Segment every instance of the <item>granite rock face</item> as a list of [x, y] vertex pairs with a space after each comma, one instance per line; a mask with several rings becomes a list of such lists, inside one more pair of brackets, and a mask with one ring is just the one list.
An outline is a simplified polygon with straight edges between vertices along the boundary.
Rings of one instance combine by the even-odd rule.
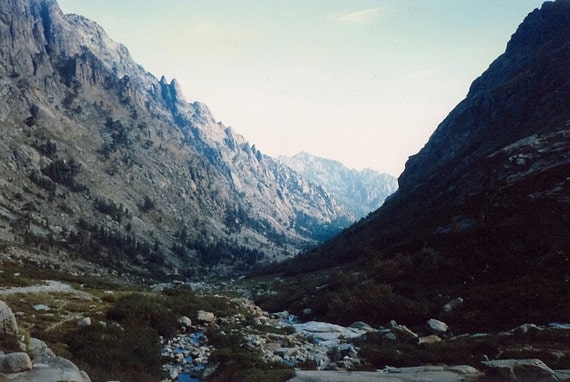
[[281, 156], [277, 159], [302, 175], [302, 176], [325, 189], [348, 210], [357, 218], [361, 218], [380, 207], [388, 196], [397, 190], [397, 181], [394, 176], [384, 173], [380, 173], [371, 169], [358, 170], [346, 168], [342, 163], [333, 160], [317, 157], [306, 152], [302, 152], [292, 157]]
[[[225, 273], [245, 269], [258, 262], [289, 257], [305, 247], [329, 237], [351, 222], [354, 217], [325, 191], [266, 155], [229, 127], [216, 120], [205, 104], [186, 101], [178, 81], [155, 77], [132, 60], [126, 47], [111, 40], [99, 25], [81, 16], [63, 14], [54, 0], [7, 0], [0, 11], [0, 181], [3, 188], [0, 206], [0, 239], [9, 242], [26, 242], [38, 248], [47, 242], [60, 248], [64, 260], [70, 256], [104, 265], [109, 272], [127, 269], [139, 273], [169, 272], [191, 274], [202, 266], [216, 272]], [[63, 261], [65, 267], [73, 262]]]
[[4, 302], [0, 300], [0, 336], [4, 337], [5, 336], [14, 336], [18, 334], [18, 328], [16, 319], [10, 307]]

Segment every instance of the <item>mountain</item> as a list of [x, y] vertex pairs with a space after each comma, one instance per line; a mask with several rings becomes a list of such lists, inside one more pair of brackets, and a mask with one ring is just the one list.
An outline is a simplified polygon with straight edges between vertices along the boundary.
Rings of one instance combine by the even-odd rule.
[[8, 261], [22, 261], [53, 268], [69, 268], [85, 272], [137, 273], [143, 276], [177, 273], [188, 276], [202, 275], [207, 270], [221, 272], [243, 271], [260, 262], [288, 257], [333, 235], [349, 223], [352, 216], [321, 187], [315, 186], [287, 167], [267, 156], [230, 128], [215, 120], [206, 104], [186, 101], [178, 82], [153, 76], [132, 60], [126, 47], [111, 40], [97, 24], [81, 16], [62, 13], [55, 0], [6, 0], [0, 8], [0, 236]]
[[437, 128], [420, 152], [410, 157], [399, 180], [399, 188], [382, 207], [332, 240], [284, 265], [280, 270], [296, 273], [348, 264], [344, 274], [335, 282], [331, 281], [308, 301], [290, 304], [300, 309], [315, 303], [318, 318], [324, 316], [345, 322], [363, 318], [378, 322], [397, 317], [405, 320], [424, 319], [427, 312], [438, 312], [445, 296], [462, 295], [466, 303], [457, 319], [464, 327], [479, 328], [487, 326], [495, 328], [532, 321], [567, 320], [570, 265], [570, 240], [567, 233], [570, 219], [570, 0], [547, 2], [528, 15], [512, 37], [505, 50], [471, 86], [465, 99], [457, 105]]
[[321, 186], [326, 190], [348, 210], [352, 212], [357, 218], [361, 218], [380, 207], [386, 198], [397, 190], [397, 179], [391, 175], [379, 173], [371, 169], [357, 170], [347, 168], [340, 162], [314, 156], [306, 152], [302, 152], [292, 157], [281, 156], [276, 159], [299, 173], [305, 178], [312, 182]]

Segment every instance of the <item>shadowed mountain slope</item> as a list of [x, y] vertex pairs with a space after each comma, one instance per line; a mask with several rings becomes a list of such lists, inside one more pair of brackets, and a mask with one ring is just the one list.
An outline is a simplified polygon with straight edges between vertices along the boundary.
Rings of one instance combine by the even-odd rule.
[[[561, 318], [569, 312], [562, 299], [554, 301], [550, 294], [556, 285], [568, 289], [565, 281], [570, 274], [570, 240], [567, 232], [570, 220], [570, 1], [548, 2], [527, 16], [509, 42], [506, 49], [471, 86], [465, 99], [455, 107], [439, 126], [421, 151], [409, 159], [399, 181], [399, 188], [380, 209], [322, 246], [287, 263], [280, 269], [292, 274], [352, 263], [350, 269], [359, 275], [345, 292], [355, 300], [371, 285], [388, 285], [398, 295], [417, 301], [420, 296], [454, 293], [486, 295], [493, 287], [506, 294], [487, 296], [486, 309], [479, 311], [498, 319], [508, 300], [514, 305], [511, 320], [538, 317]], [[382, 303], [365, 294], [361, 314], [379, 319], [373, 312]], [[321, 314], [330, 316], [332, 307], [322, 306]], [[327, 301], [327, 297], [317, 293], [314, 301]], [[354, 319], [358, 319], [358, 309], [353, 309]]]

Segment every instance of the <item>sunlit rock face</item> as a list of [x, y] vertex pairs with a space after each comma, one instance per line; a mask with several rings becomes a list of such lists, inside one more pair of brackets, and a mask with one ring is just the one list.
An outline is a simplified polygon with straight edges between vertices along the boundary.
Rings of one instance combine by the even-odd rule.
[[64, 266], [86, 260], [115, 272], [199, 274], [206, 268], [218, 272], [242, 271], [260, 262], [288, 257], [333, 235], [355, 218], [326, 192], [266, 155], [230, 128], [216, 120], [206, 105], [197, 102], [189, 103], [176, 80], [158, 79], [132, 60], [126, 47], [111, 40], [97, 24], [79, 15], [64, 15], [54, 0], [7, 0], [0, 11], [0, 181], [2, 186], [0, 238], [9, 242], [23, 242], [41, 250], [58, 249], [63, 257], [47, 256], [42, 259]]
[[279, 156], [278, 160], [298, 172], [306, 178], [314, 183], [322, 186], [348, 210], [358, 218], [362, 218], [382, 205], [385, 199], [397, 190], [397, 182], [394, 176], [369, 169], [360, 170], [349, 169], [339, 162], [314, 156], [306, 152], [302, 152], [292, 157]]

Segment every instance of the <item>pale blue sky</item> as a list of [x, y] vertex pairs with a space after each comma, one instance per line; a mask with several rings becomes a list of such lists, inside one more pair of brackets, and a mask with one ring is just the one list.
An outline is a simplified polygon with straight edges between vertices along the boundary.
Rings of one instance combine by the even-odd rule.
[[469, 86], [505, 48], [510, 37], [527, 14], [543, 2], [535, 0], [280, 0], [58, 0], [63, 12], [81, 14], [99, 23], [112, 39], [127, 46], [135, 60], [156, 76], [179, 79], [188, 100], [205, 102], [218, 120], [230, 126], [265, 153], [273, 156], [294, 154], [303, 151], [340, 161], [353, 168], [370, 168], [399, 175], [407, 158], [419, 151], [440, 122], [466, 94]]

